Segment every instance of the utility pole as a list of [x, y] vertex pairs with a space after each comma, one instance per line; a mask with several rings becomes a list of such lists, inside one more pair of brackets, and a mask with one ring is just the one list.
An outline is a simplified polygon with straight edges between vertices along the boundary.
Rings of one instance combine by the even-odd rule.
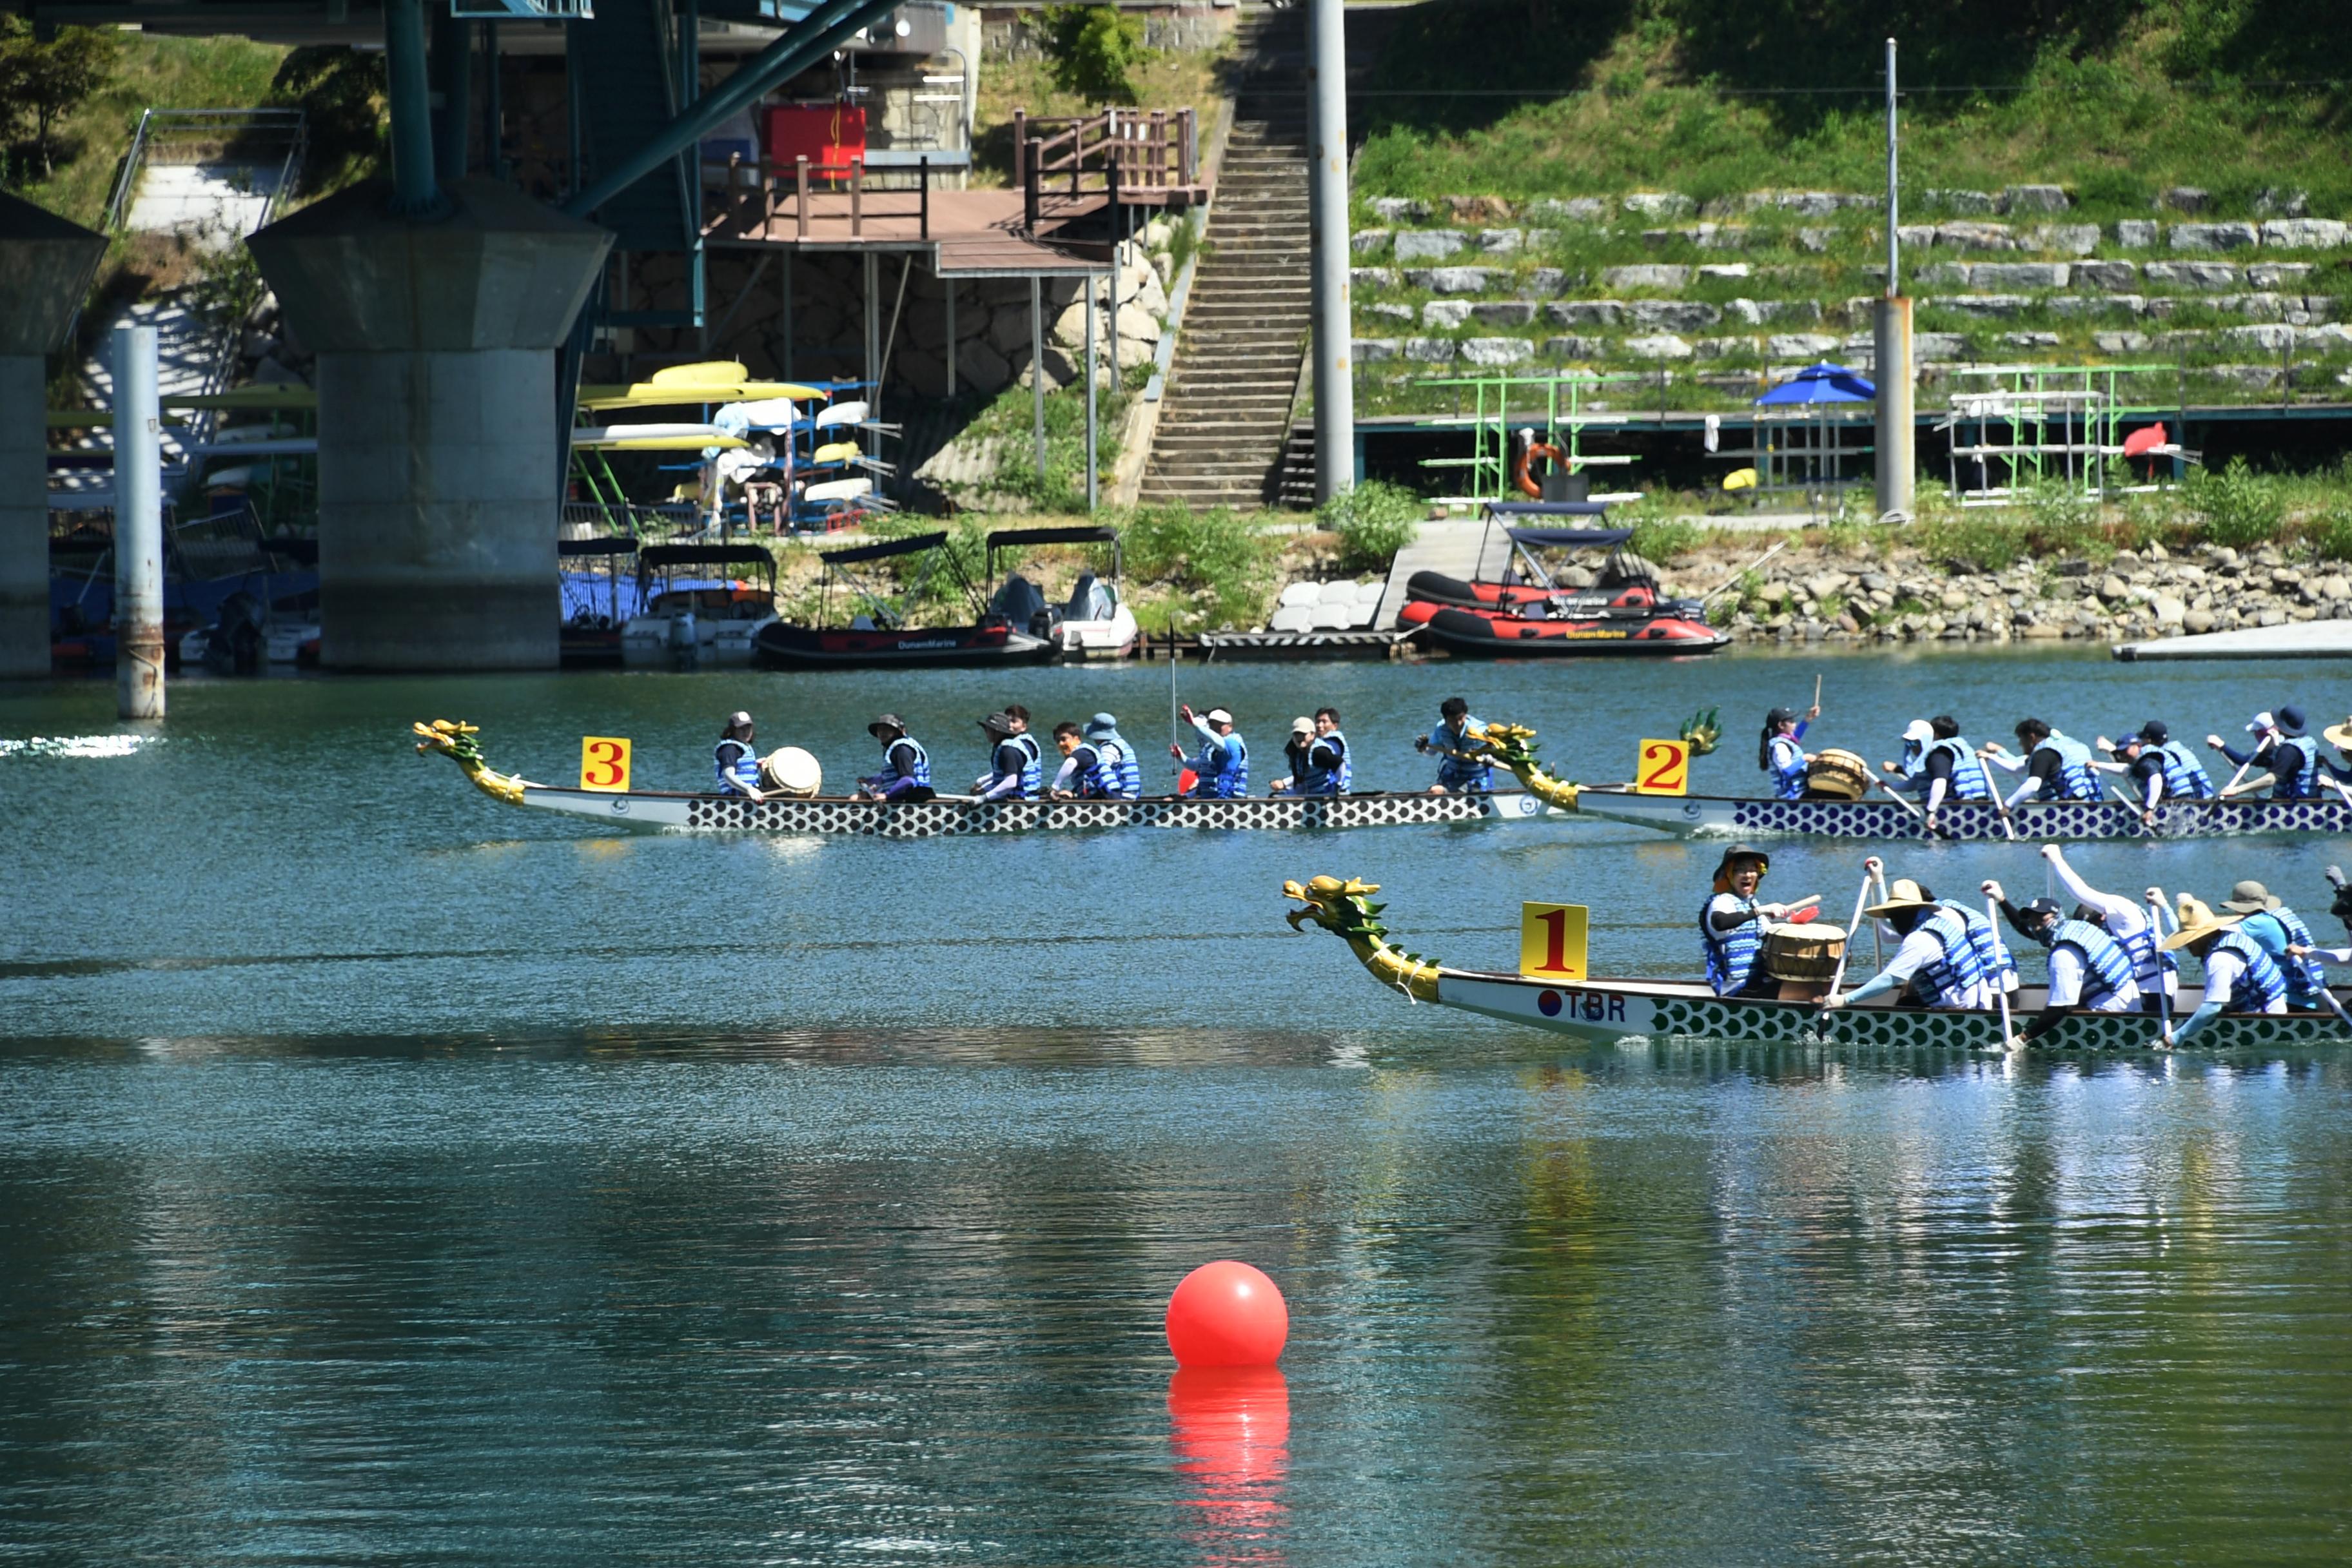
[[114, 554], [116, 575], [113, 613], [119, 714], [123, 719], [161, 720], [165, 713], [163, 559], [157, 331], [153, 328], [123, 325], [113, 332]]
[[1916, 480], [1912, 301], [1902, 295], [1899, 275], [1896, 41], [1890, 37], [1885, 43], [1885, 115], [1886, 164], [1885, 202], [1885, 277], [1884, 293], [1875, 311], [1874, 379], [1876, 390], [1876, 512], [1881, 521], [1909, 521], [1916, 510]]
[[1314, 296], [1313, 339], [1317, 498], [1319, 504], [1352, 489], [1355, 480], [1349, 282], [1349, 214], [1346, 110], [1344, 0], [1311, 0], [1309, 71], [1312, 114], [1310, 129]]

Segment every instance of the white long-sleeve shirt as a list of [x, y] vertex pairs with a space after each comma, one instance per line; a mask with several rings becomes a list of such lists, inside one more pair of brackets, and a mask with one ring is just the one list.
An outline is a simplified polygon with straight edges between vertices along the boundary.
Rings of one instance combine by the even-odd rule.
[[[2078, 902], [2098, 913], [2108, 933], [2127, 945], [2130, 940], [2149, 928], [2150, 919], [2147, 910], [2128, 898], [2095, 889], [2084, 881], [2073, 867], [2062, 858], [2052, 862], [2059, 881]], [[2165, 969], [2155, 943], [2149, 944], [2149, 959], [2137, 967], [2136, 979], [2143, 992], [2152, 988], [2160, 975], [2168, 994], [2177, 990], [2177, 973]]]
[[[2204, 1002], [2210, 1004], [2218, 1002], [2227, 1008], [2233, 994], [2235, 985], [2243, 975], [2245, 966], [2242, 959], [2229, 950], [2217, 947], [2208, 952], [2203, 960], [2205, 977]], [[2283, 1013], [2287, 1010], [2284, 996], [2262, 1010], [2267, 1013]]]

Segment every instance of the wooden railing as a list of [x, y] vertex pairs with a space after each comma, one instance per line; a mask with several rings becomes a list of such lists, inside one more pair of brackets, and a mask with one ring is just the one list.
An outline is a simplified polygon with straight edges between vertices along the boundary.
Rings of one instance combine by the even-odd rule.
[[[916, 238], [929, 239], [929, 160], [924, 157], [917, 161], [914, 187], [868, 188], [863, 157], [852, 156], [845, 169], [832, 165], [814, 165], [806, 155], [796, 157], [790, 168], [762, 160], [748, 160], [736, 153], [723, 163], [706, 163], [705, 173], [717, 174], [718, 190], [709, 193], [711, 178], [704, 182], [716, 216], [740, 233], [790, 223], [797, 239], [810, 238], [812, 220], [830, 226], [846, 222], [848, 238], [866, 238], [868, 222], [914, 219]], [[812, 192], [813, 178], [831, 188]]]
[[1121, 193], [1185, 189], [1195, 185], [1198, 164], [1197, 119], [1193, 109], [1140, 110], [1112, 108], [1086, 117], [1033, 118], [1023, 109], [1014, 110], [1013, 127], [1016, 180], [1024, 193], [1025, 221], [1034, 229], [1042, 195], [1104, 194], [1116, 202]]

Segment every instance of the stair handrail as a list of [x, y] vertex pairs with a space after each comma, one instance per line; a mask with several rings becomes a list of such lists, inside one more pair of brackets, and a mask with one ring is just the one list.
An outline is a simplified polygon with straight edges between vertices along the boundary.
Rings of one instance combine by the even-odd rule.
[[[1118, 185], [1129, 191], [1187, 188], [1196, 184], [1197, 110], [1188, 106], [1173, 110], [1137, 110], [1110, 107], [1081, 116], [1039, 117], [1015, 110], [1015, 180], [1025, 192], [1030, 186], [1033, 167], [1039, 186], [1054, 176], [1067, 176], [1067, 196], [1108, 191], [1113, 166], [1118, 168]], [[1087, 184], [1087, 176], [1100, 176], [1101, 185]]]
[[102, 226], [108, 233], [115, 232], [124, 218], [130, 194], [135, 185], [137, 172], [142, 157], [149, 128], [156, 110], [152, 106], [142, 110], [132, 143], [127, 153], [108, 205]]

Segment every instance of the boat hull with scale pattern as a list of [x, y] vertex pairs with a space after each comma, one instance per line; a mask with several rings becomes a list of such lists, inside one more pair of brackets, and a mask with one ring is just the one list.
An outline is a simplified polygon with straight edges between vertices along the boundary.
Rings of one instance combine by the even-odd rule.
[[[1935, 837], [1950, 840], [2044, 842], [2101, 839], [2169, 839], [2275, 834], [2352, 835], [2352, 805], [2339, 799], [2301, 801], [2246, 800], [2178, 802], [2158, 806], [2152, 823], [2143, 822], [2138, 808], [2122, 802], [2024, 802], [2011, 809], [2007, 818], [1990, 802], [1948, 803], [1938, 810]], [[1920, 840], [1930, 836], [1916, 809], [1892, 799], [1796, 801], [1695, 795], [1648, 795], [1587, 785], [1577, 798], [1580, 814], [1679, 835], [1752, 837], [1806, 837], [1882, 841]]]

